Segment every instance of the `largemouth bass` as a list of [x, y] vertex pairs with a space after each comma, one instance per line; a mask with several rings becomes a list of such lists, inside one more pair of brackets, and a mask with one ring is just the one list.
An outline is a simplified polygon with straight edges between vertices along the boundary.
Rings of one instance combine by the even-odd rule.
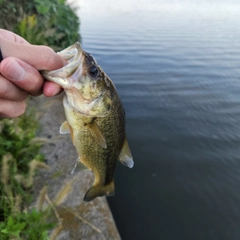
[[66, 117], [66, 121], [60, 126], [60, 134], [70, 133], [74, 145], [79, 156], [79, 161], [85, 165], [89, 169], [93, 171], [95, 179], [93, 184], [84, 196], [84, 201], [90, 201], [99, 196], [109, 196], [114, 195], [114, 181], [113, 176], [117, 160], [129, 167], [132, 168], [134, 164], [125, 133], [125, 113], [116, 89], [113, 83], [97, 63], [92, 55], [82, 50], [80, 43], [77, 42], [73, 45], [58, 53], [63, 58], [67, 61], [67, 65], [60, 69], [52, 71], [41, 71], [42, 75], [48, 80], [61, 85], [65, 92], [63, 103]]

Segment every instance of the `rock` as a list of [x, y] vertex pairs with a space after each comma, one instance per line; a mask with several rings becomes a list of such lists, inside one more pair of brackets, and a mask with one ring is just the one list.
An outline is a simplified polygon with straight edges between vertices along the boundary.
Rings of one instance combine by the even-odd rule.
[[60, 197], [62, 203], [55, 208], [62, 222], [61, 228], [56, 239], [59, 240], [75, 240], [79, 239], [83, 240], [98, 239], [116, 240], [121, 239], [105, 197], [99, 197], [92, 201], [87, 203], [82, 200], [86, 192], [92, 184], [94, 176], [91, 171], [86, 170], [71, 174], [71, 172], [76, 162], [77, 156], [76, 150], [73, 146], [69, 135], [60, 135], [59, 130], [61, 123], [65, 121], [65, 118], [62, 103], [62, 95], [51, 98], [47, 98], [42, 96], [31, 100], [31, 104], [34, 104], [41, 113], [40, 122], [41, 129], [38, 134], [38, 137], [46, 138], [46, 143], [42, 148], [42, 153], [45, 155], [46, 163], [50, 168], [49, 172], [41, 170], [36, 177], [34, 185], [35, 199], [39, 194], [40, 190], [46, 185], [47, 185], [49, 199], [54, 200], [61, 189], [65, 186], [66, 191], [69, 190], [68, 187], [72, 188], [72, 191]]

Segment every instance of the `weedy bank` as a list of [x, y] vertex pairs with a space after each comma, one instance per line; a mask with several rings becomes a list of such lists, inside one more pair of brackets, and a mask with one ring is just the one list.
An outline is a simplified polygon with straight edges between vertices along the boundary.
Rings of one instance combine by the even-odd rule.
[[31, 189], [34, 174], [36, 169], [40, 167], [47, 167], [43, 162], [43, 157], [39, 152], [40, 148], [40, 144], [35, 143], [34, 140], [38, 124], [35, 112], [34, 110], [28, 112], [24, 115], [15, 119], [4, 119], [0, 121], [0, 150], [1, 160], [0, 165], [1, 169], [0, 186], [0, 239], [47, 239], [47, 232], [55, 223], [46, 222], [47, 212], [39, 211], [33, 208], [29, 210], [29, 206], [32, 200]]
[[[43, 188], [39, 195], [38, 204], [36, 208], [29, 207], [33, 199], [31, 192], [34, 174], [38, 168], [48, 168], [43, 162], [44, 156], [40, 154], [40, 149], [41, 145], [36, 141], [34, 141], [38, 127], [38, 113], [32, 108], [27, 111], [23, 116], [15, 119], [1, 119], [0, 122], [0, 226], [0, 239], [36, 239], [43, 240], [48, 239], [48, 231], [59, 224], [58, 214], [54, 214], [54, 205], [48, 197], [46, 188]], [[10, 2], [6, 0], [0, 0], [0, 14], [1, 18], [0, 27], [14, 32], [23, 37], [32, 44], [47, 45], [51, 47], [55, 50], [60, 50], [70, 45], [74, 42], [80, 40], [79, 29], [80, 21], [74, 8], [67, 4], [65, 0], [55, 0], [51, 1], [43, 0], [14, 0]], [[58, 199], [59, 204], [62, 199]], [[54, 239], [54, 233], [51, 238]], [[56, 216], [52, 218], [49, 216]]]

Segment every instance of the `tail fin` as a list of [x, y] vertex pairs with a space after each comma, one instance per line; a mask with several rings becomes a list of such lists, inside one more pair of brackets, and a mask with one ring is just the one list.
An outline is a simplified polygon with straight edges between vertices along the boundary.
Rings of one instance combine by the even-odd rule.
[[87, 202], [88, 202], [99, 196], [113, 196], [115, 194], [114, 189], [115, 189], [114, 185], [114, 181], [112, 180], [108, 185], [104, 186], [101, 185], [93, 186], [88, 190], [84, 197], [84, 201]]

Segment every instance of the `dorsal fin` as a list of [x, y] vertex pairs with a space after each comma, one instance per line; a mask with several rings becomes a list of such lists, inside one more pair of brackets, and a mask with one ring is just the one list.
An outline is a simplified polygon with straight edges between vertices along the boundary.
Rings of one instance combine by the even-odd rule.
[[133, 157], [132, 156], [128, 143], [127, 139], [125, 139], [121, 152], [119, 156], [119, 161], [124, 165], [130, 168], [132, 168], [134, 165]]

